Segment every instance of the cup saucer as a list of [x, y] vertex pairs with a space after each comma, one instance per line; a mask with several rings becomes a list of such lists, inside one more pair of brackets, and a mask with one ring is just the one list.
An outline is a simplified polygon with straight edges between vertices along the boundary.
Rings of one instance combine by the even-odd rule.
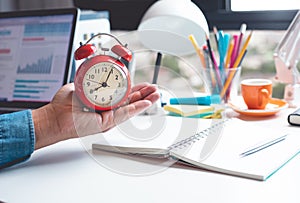
[[278, 112], [283, 109], [287, 108], [288, 106], [287, 102], [286, 102], [283, 100], [275, 98], [271, 98], [265, 109], [248, 109], [242, 97], [243, 96], [239, 96], [234, 99], [234, 100], [229, 102], [228, 105], [235, 111], [243, 115], [254, 116], [268, 116], [276, 114]]

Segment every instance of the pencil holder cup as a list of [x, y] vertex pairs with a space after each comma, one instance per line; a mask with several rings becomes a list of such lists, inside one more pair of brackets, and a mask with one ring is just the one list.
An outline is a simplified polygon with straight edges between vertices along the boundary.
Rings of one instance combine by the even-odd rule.
[[221, 102], [226, 104], [227, 103], [237, 97], [238, 95], [240, 83], [241, 67], [236, 67], [238, 68], [229, 68], [221, 69], [209, 68], [203, 69], [203, 72], [204, 80], [207, 84], [208, 89], [209, 87], [210, 94], [215, 95], [220, 95], [221, 99]]

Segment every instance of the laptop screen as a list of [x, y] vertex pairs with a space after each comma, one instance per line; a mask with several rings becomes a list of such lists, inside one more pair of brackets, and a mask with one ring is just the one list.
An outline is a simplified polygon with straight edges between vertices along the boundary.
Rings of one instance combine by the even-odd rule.
[[0, 108], [14, 110], [29, 108], [33, 109], [41, 106], [49, 102], [61, 86], [69, 82], [72, 58], [72, 51], [74, 32], [78, 14], [76, 9], [59, 9], [57, 10], [25, 11], [20, 12], [0, 13]]

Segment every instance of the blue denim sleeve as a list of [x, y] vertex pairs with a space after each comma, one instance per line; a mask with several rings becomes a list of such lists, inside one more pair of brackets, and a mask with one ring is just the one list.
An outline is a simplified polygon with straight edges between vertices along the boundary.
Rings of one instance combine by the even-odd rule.
[[35, 140], [34, 127], [33, 123], [31, 110], [26, 110], [22, 111], [8, 114], [4, 114], [0, 115], [0, 169], [20, 162], [28, 159], [34, 150]]

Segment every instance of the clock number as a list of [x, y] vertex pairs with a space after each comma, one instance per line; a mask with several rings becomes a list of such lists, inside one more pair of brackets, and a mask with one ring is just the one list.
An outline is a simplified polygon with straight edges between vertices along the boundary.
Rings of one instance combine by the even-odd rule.
[[108, 71], [107, 67], [102, 67], [102, 72], [108, 72]]
[[101, 100], [102, 100], [103, 103], [105, 100], [105, 98], [103, 96]]
[[93, 94], [94, 90], [92, 89], [90, 89], [90, 94]]
[[95, 80], [95, 75], [94, 74], [90, 74], [89, 73], [88, 78], [93, 80], [94, 78]]
[[109, 98], [110, 100], [110, 102], [113, 98], [111, 94]]
[[90, 82], [87, 82], [87, 86], [90, 86]]
[[100, 74], [100, 69], [98, 68], [99, 69], [95, 69], [95, 74]]
[[119, 87], [121, 87], [121, 83], [119, 81], [118, 86]]
[[115, 80], [118, 80], [118, 75], [115, 75]]
[[97, 100], [97, 96], [99, 95], [94, 95], [94, 100]]

